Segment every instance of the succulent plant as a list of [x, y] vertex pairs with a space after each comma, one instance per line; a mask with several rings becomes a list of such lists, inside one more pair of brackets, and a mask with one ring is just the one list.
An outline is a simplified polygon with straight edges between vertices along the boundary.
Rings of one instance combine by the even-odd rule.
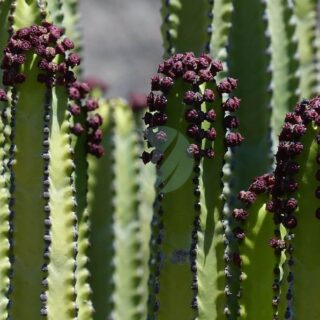
[[[201, 0], [195, 3], [185, 0], [162, 0], [164, 60], [151, 80], [151, 94], [132, 94], [127, 102], [121, 98], [105, 99], [106, 86], [98, 81], [82, 81], [81, 54], [82, 42], [76, 0], [0, 0], [0, 20], [4, 31], [0, 32], [0, 112], [0, 247], [0, 320], [72, 319], [87, 320], [174, 320], [179, 319], [217, 320], [318, 319], [320, 314], [317, 304], [317, 293], [320, 283], [317, 273], [317, 239], [320, 218], [319, 149], [320, 98], [315, 96], [319, 87], [318, 64], [319, 57], [316, 0], [251, 0], [243, 1], [221, 0]], [[143, 166], [150, 162], [155, 166]]]

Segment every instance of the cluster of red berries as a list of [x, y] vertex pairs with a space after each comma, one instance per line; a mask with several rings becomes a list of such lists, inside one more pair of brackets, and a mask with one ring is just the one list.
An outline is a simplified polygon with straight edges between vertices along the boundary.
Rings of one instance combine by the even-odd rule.
[[[20, 29], [11, 36], [4, 50], [4, 54], [1, 67], [4, 71], [2, 81], [5, 86], [12, 86], [23, 83], [26, 79], [26, 75], [21, 70], [21, 65], [25, 64], [27, 59], [27, 53], [32, 51], [39, 57], [38, 62], [38, 67], [40, 71], [37, 77], [38, 82], [45, 84], [49, 88], [56, 86], [65, 86], [70, 100], [76, 102], [70, 106], [70, 112], [75, 118], [75, 124], [71, 131], [78, 136], [87, 130], [88, 136], [88, 152], [98, 157], [102, 156], [104, 152], [103, 148], [101, 144], [102, 138], [102, 133], [99, 128], [102, 123], [102, 119], [99, 114], [91, 115], [90, 113], [99, 107], [96, 100], [88, 98], [90, 87], [86, 82], [78, 82], [74, 72], [71, 70], [76, 66], [80, 65], [81, 59], [76, 53], [69, 51], [74, 48], [74, 44], [69, 38], [65, 37], [62, 29], [48, 22], [44, 22], [40, 25], [35, 25]], [[84, 127], [77, 121], [77, 117], [83, 114], [88, 119]], [[4, 90], [0, 90], [0, 101], [6, 101], [7, 97]]]
[[[217, 91], [207, 88], [202, 92], [199, 86], [204, 83], [215, 83], [215, 77], [217, 73], [223, 70], [221, 61], [212, 59], [209, 55], [203, 54], [199, 57], [195, 57], [194, 53], [190, 52], [183, 54], [175, 54], [171, 57], [159, 65], [158, 72], [151, 80], [151, 92], [147, 98], [147, 104], [150, 110], [145, 115], [144, 120], [147, 127], [147, 138], [152, 146], [156, 147], [158, 142], [163, 143], [164, 132], [150, 137], [150, 132], [155, 128], [166, 125], [168, 118], [166, 112], [167, 102], [167, 97], [173, 85], [175, 80], [180, 78], [191, 86], [190, 90], [184, 93], [183, 100], [186, 106], [185, 119], [189, 124], [186, 133], [190, 138], [194, 139], [195, 143], [190, 144], [186, 151], [191, 155], [196, 159], [200, 159], [204, 156], [210, 158], [214, 158], [214, 150], [210, 148], [203, 150], [200, 146], [201, 139], [215, 140], [216, 136], [216, 130], [212, 125], [216, 119], [216, 112], [213, 108], [206, 111], [201, 110], [202, 103], [214, 103], [217, 94], [230, 93], [237, 87], [237, 80], [230, 78], [225, 79], [217, 85]], [[238, 127], [239, 123], [238, 119], [231, 115], [227, 115], [224, 119], [224, 126], [228, 130], [225, 138], [226, 146], [231, 147], [241, 144], [243, 138], [239, 133], [229, 131]], [[222, 104], [223, 111], [234, 112], [239, 108], [240, 99], [233, 97]], [[150, 153], [146, 152], [142, 153], [142, 158], [145, 163], [151, 161], [157, 163], [162, 156], [158, 154], [157, 148]], [[202, 130], [202, 121], [208, 121], [211, 125], [210, 129]]]

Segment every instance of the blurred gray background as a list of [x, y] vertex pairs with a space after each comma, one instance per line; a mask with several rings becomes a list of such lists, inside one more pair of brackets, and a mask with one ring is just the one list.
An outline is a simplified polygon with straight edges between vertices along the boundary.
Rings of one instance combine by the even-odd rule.
[[130, 92], [143, 92], [147, 93], [150, 90], [149, 85], [150, 77], [156, 72], [157, 66], [161, 61], [162, 57], [162, 42], [160, 32], [160, 0], [80, 0], [80, 11], [82, 15], [81, 24], [84, 36], [84, 61], [85, 75], [98, 77], [109, 85], [109, 92], [108, 96], [118, 96], [127, 97]]

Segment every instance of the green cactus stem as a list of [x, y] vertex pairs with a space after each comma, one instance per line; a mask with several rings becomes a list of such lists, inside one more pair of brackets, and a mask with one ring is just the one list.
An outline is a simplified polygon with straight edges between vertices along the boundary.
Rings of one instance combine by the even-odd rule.
[[145, 253], [143, 249], [141, 227], [139, 192], [139, 178], [138, 139], [136, 123], [132, 109], [122, 99], [113, 99], [102, 104], [101, 111], [105, 120], [102, 128], [103, 132], [103, 144], [108, 153], [98, 161], [89, 155], [89, 188], [88, 205], [90, 229], [90, 248], [88, 252], [89, 261], [90, 281], [92, 292], [92, 302], [95, 310], [94, 319], [99, 319], [111, 317], [115, 319], [138, 320], [146, 317], [146, 312], [144, 304], [146, 300], [146, 284]]
[[[73, 177], [73, 150], [71, 146], [71, 133], [81, 135], [76, 126], [70, 128], [70, 114], [68, 110], [68, 101], [85, 98], [88, 92], [86, 85], [77, 82], [71, 68], [81, 63], [78, 55], [68, 52], [74, 44], [63, 36], [63, 32], [56, 26], [44, 21], [41, 25], [33, 24], [30, 28], [21, 17], [27, 14], [30, 21], [36, 22], [46, 15], [34, 2], [18, 1], [12, 16], [14, 31], [7, 44], [2, 62], [3, 74], [3, 84], [11, 90], [10, 106], [11, 110], [10, 119], [10, 154], [7, 165], [10, 179], [10, 195], [9, 208], [11, 212], [11, 227], [13, 231], [13, 252], [14, 256], [11, 299], [12, 305], [9, 311], [9, 316], [14, 318], [37, 319], [41, 316], [51, 319], [61, 317], [72, 319], [77, 316], [75, 284], [77, 225], [75, 210], [75, 195]], [[101, 156], [102, 152], [101, 146], [88, 138], [88, 152]], [[89, 99], [83, 108], [90, 124], [90, 116], [93, 106], [88, 104]]]
[[240, 134], [230, 131], [238, 125], [237, 119], [229, 114], [240, 106], [237, 98], [222, 99], [222, 93], [229, 93], [237, 86], [236, 79], [228, 78], [217, 85], [213, 78], [222, 68], [221, 61], [213, 61], [207, 54], [197, 58], [191, 53], [174, 55], [159, 66], [159, 75], [154, 76], [151, 81], [153, 90], [148, 98], [148, 105], [151, 112], [146, 113], [144, 119], [148, 127], [145, 133], [150, 145], [156, 148], [152, 151], [143, 153], [142, 158], [145, 163], [151, 161], [157, 165], [157, 194], [154, 206], [153, 231], [151, 242], [148, 319], [174, 319], [178, 318], [223, 319], [232, 311], [228, 304], [228, 291], [224, 274], [225, 262], [223, 258], [225, 249], [223, 238], [224, 234], [221, 211], [223, 207], [221, 176], [226, 146], [234, 146], [240, 144], [243, 139]]
[[292, 1], [285, 0], [279, 1], [266, 1], [267, 9], [267, 13], [269, 17], [269, 21], [271, 37], [271, 51], [273, 76], [272, 81], [273, 94], [272, 95], [272, 116], [271, 125], [273, 129], [273, 136], [275, 141], [281, 129], [283, 118], [287, 112], [291, 111], [291, 107], [299, 98], [301, 94], [299, 90], [300, 82], [300, 76], [298, 73], [300, 60], [298, 54], [297, 21], [294, 11]]
[[269, 16], [266, 10], [266, 5], [265, 1], [250, 0], [245, 3], [241, 1], [235, 1], [232, 16], [232, 21], [228, 62], [230, 73], [236, 77], [242, 85], [237, 88], [236, 93], [241, 100], [242, 107], [239, 111], [239, 118], [242, 132], [246, 138], [241, 148], [236, 149], [233, 156], [232, 183], [232, 188], [233, 194], [237, 194], [241, 190], [246, 188], [254, 177], [262, 174], [270, 170], [271, 164], [270, 147], [271, 147], [269, 130], [271, 117], [270, 110], [271, 96], [270, 87], [272, 74], [271, 69], [270, 45], [271, 41], [269, 33]]
[[294, 6], [295, 14], [297, 18], [297, 34], [299, 42], [298, 44], [300, 60], [300, 64], [301, 80], [300, 84], [301, 96], [308, 99], [316, 94], [318, 84], [317, 67], [315, 60], [318, 60], [317, 54], [318, 52], [318, 46], [317, 39], [318, 35], [317, 22], [318, 17], [317, 10], [317, 0], [296, 0]]
[[162, 7], [161, 12], [163, 24], [161, 28], [162, 32], [163, 44], [165, 52], [165, 56], [175, 53], [191, 51], [198, 55], [205, 51], [209, 51], [210, 39], [212, 31], [211, 22], [212, 24], [212, 9], [213, 1], [203, 0], [198, 1], [196, 6], [188, 0], [162, 0]]

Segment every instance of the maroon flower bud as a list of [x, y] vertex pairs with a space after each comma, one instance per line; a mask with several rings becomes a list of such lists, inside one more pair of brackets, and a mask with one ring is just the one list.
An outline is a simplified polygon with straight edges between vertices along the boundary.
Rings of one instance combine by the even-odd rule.
[[32, 46], [30, 42], [25, 40], [23, 40], [20, 45], [19, 48], [24, 51], [28, 51], [31, 50]]
[[301, 117], [292, 112], [286, 114], [285, 121], [293, 124], [302, 124], [303, 122]]
[[320, 154], [317, 154], [316, 159], [316, 161], [319, 165], [320, 163]]
[[292, 161], [288, 163], [287, 164], [286, 169], [288, 174], [294, 174], [298, 172], [300, 168], [300, 165], [296, 162]]
[[297, 200], [293, 198], [291, 198], [287, 200], [285, 204], [285, 208], [283, 208], [287, 211], [286, 212], [290, 213], [294, 211], [297, 208], [298, 204]]
[[66, 38], [61, 42], [63, 43], [61, 43], [66, 50], [70, 50], [74, 48], [74, 44], [73, 41], [68, 38]]
[[150, 162], [151, 160], [152, 154], [145, 151], [144, 151], [141, 156], [141, 158], [144, 164], [146, 164]]
[[213, 123], [215, 121], [216, 117], [216, 113], [214, 109], [212, 109], [208, 110], [205, 114], [205, 117], [208, 122]]
[[272, 213], [273, 213], [277, 212], [280, 208], [280, 205], [278, 201], [271, 200], [266, 203], [266, 210]]
[[201, 150], [198, 145], [194, 144], [190, 144], [187, 149], [187, 154], [191, 156], [192, 156], [197, 159], [201, 157]]
[[157, 91], [160, 90], [160, 85], [161, 79], [159, 75], [154, 75], [151, 79], [151, 90]]
[[87, 125], [91, 128], [95, 130], [96, 130], [101, 126], [103, 121], [101, 116], [99, 114], [95, 114], [95, 115], [90, 117], [90, 118], [87, 119]]
[[40, 43], [41, 43], [46, 46], [49, 44], [50, 40], [50, 35], [48, 34], [44, 34], [39, 37]]
[[249, 191], [251, 191], [257, 194], [263, 193], [266, 192], [267, 188], [267, 185], [265, 179], [262, 178], [264, 177], [257, 177], [250, 186], [249, 189]]
[[286, 244], [284, 240], [279, 239], [275, 237], [273, 237], [273, 238], [269, 240], [269, 245], [273, 248], [280, 251], [284, 250], [286, 248]]
[[66, 73], [68, 69], [66, 63], [62, 62], [63, 63], [59, 63], [58, 68], [58, 72], [60, 72], [60, 73], [64, 74]]
[[189, 122], [196, 122], [198, 121], [200, 116], [199, 117], [199, 112], [195, 109], [190, 109], [186, 111], [185, 115], [185, 119]]
[[209, 64], [213, 61], [212, 60], [210, 56], [206, 54], [202, 54], [198, 60], [198, 65], [200, 69], [206, 69], [211, 65]]
[[55, 48], [57, 54], [64, 54], [65, 52], [66, 51], [64, 46], [60, 43], [58, 43]]
[[239, 227], [236, 227], [233, 231], [233, 233], [236, 239], [240, 241], [242, 241], [245, 237], [245, 233], [243, 229]]
[[244, 139], [240, 133], [236, 132], [231, 132], [227, 134], [226, 139], [225, 137], [226, 144], [228, 147], [232, 147], [240, 145]]
[[88, 146], [87, 144], [88, 149], [88, 153], [89, 153], [97, 157], [97, 158], [101, 158], [104, 154], [104, 150], [103, 146], [89, 142], [88, 141]]
[[232, 98], [228, 98], [226, 102], [222, 105], [223, 110], [226, 111], [234, 112], [239, 108], [240, 104], [240, 99], [236, 98], [238, 97], [234, 97]]
[[161, 81], [160, 89], [164, 92], [168, 92], [170, 90], [174, 83], [172, 78], [170, 77], [164, 77]]
[[172, 72], [177, 76], [178, 76], [182, 75], [184, 70], [183, 65], [184, 64], [180, 61], [176, 61], [178, 62], [175, 62], [172, 68]]
[[76, 100], [80, 99], [80, 93], [78, 89], [74, 87], [70, 87], [68, 90], [68, 95], [71, 100]]
[[47, 47], [45, 50], [45, 55], [46, 59], [50, 61], [54, 59], [56, 55], [56, 53], [55, 48], [51, 47]]
[[48, 68], [48, 64], [49, 62], [45, 59], [41, 59], [38, 64], [39, 69], [42, 70], [47, 70]]
[[54, 73], [56, 73], [58, 70], [58, 66], [57, 64], [53, 62], [49, 62], [47, 67], [47, 71]]
[[31, 33], [29, 37], [29, 41], [30, 41], [33, 47], [37, 47], [41, 45], [42, 45], [42, 44], [38, 36], [32, 33]]
[[39, 35], [39, 29], [37, 25], [32, 25], [30, 28], [30, 33], [34, 34], [35, 35]]
[[167, 98], [163, 95], [156, 95], [154, 99], [154, 109], [159, 111], [163, 111], [165, 109], [167, 102]]
[[205, 156], [209, 159], [213, 159], [215, 157], [215, 153], [213, 149], [214, 148], [208, 148], [204, 150], [204, 152]]
[[15, 77], [14, 81], [19, 84], [23, 83], [26, 79], [26, 76], [22, 73], [17, 73], [15, 76]]
[[[315, 176], [316, 178], [316, 180], [320, 181], [320, 169], [318, 169]], [[1, 100], [1, 99], [0, 98], [0, 100]]]
[[20, 65], [24, 64], [26, 60], [26, 56], [23, 54], [16, 54], [18, 55], [14, 55], [13, 58], [13, 62], [17, 64], [21, 64]]
[[2, 89], [0, 89], [0, 101], [4, 101], [2, 102], [8, 101], [8, 98], [6, 92]]
[[320, 144], [320, 134], [317, 134], [316, 137], [317, 144]]
[[234, 209], [232, 213], [233, 217], [237, 220], [242, 221], [246, 220], [249, 214], [248, 213], [248, 212], [243, 209]]
[[205, 136], [208, 140], [212, 141], [215, 140], [216, 136], [216, 132], [215, 128], [211, 128], [207, 130], [205, 134]]
[[197, 60], [195, 57], [194, 53], [190, 52], [186, 53], [185, 53], [183, 58], [182, 61], [185, 66], [190, 70], [196, 70], [197, 68], [198, 61]]
[[37, 55], [41, 56], [45, 56], [46, 51], [46, 47], [44, 45], [40, 44], [41, 45], [36, 46], [35, 51]]
[[219, 60], [214, 60], [211, 65], [211, 71], [213, 75], [214, 75], [219, 72], [222, 71], [223, 71], [223, 66], [221, 61]]
[[234, 116], [229, 115], [227, 116], [223, 119], [225, 128], [231, 128], [229, 129], [237, 128], [239, 125], [239, 120]]
[[79, 136], [84, 132], [84, 129], [80, 123], [75, 123], [75, 124], [71, 129], [71, 131], [74, 135]]
[[317, 118], [318, 114], [314, 109], [307, 109], [309, 110], [305, 110], [303, 116], [304, 120], [307, 122], [313, 121]]
[[229, 77], [227, 79], [222, 81], [218, 86], [218, 90], [222, 93], [229, 93], [233, 91], [233, 90], [237, 88], [237, 80], [233, 78]]
[[30, 28], [26, 28], [28, 27], [24, 28], [23, 28], [17, 31], [18, 37], [21, 38], [26, 38], [30, 33]]
[[183, 99], [184, 103], [186, 103], [188, 105], [192, 105], [194, 100], [195, 92], [191, 91], [186, 91], [188, 92], [185, 92]]
[[214, 78], [214, 77], [210, 71], [208, 70], [200, 70], [199, 73], [199, 77], [201, 82], [209, 82], [213, 80]]
[[80, 65], [81, 60], [79, 56], [75, 53], [71, 53], [68, 57], [67, 60], [67, 64], [71, 66], [72, 67], [77, 66], [75, 65]]
[[87, 111], [92, 111], [96, 110], [99, 106], [98, 101], [94, 99], [90, 98], [91, 99], [87, 99], [85, 103], [85, 104]]
[[88, 136], [89, 141], [97, 144], [101, 143], [101, 142], [103, 138], [103, 133], [101, 129], [98, 129], [94, 131]]
[[177, 53], [173, 55], [172, 58], [174, 62], [180, 61], [184, 58], [184, 54], [180, 53]]
[[196, 79], [197, 81], [197, 76], [195, 72], [190, 70], [188, 71], [187, 71], [183, 74], [183, 78], [186, 82], [191, 83], [195, 83]]
[[192, 138], [194, 138], [198, 137], [200, 132], [200, 128], [197, 125], [193, 124], [194, 125], [190, 125], [187, 129], [187, 135]]
[[90, 85], [86, 82], [81, 82], [79, 88], [82, 94], [84, 95], [89, 93], [91, 89]]
[[51, 25], [49, 28], [50, 36], [55, 40], [59, 39], [61, 35], [62, 34], [61, 29], [54, 25]]
[[206, 102], [213, 102], [215, 99], [215, 95], [213, 91], [214, 90], [209, 89], [205, 89], [203, 95], [203, 100]]
[[284, 226], [289, 229], [294, 229], [297, 225], [297, 220], [293, 215], [289, 215], [285, 217], [283, 223]]
[[193, 99], [194, 106], [195, 105], [200, 106], [203, 101], [203, 97], [201, 93], [197, 92], [195, 92]]
[[255, 202], [256, 198], [256, 194], [254, 192], [248, 191], [240, 191], [238, 195], [238, 199], [248, 205], [249, 205]]
[[48, 30], [45, 26], [41, 25], [42, 26], [38, 26], [38, 31], [39, 35], [42, 35], [47, 33], [48, 31]]
[[70, 106], [69, 109], [70, 113], [74, 116], [79, 116], [81, 113], [81, 107], [79, 105], [75, 104], [74, 104]]

